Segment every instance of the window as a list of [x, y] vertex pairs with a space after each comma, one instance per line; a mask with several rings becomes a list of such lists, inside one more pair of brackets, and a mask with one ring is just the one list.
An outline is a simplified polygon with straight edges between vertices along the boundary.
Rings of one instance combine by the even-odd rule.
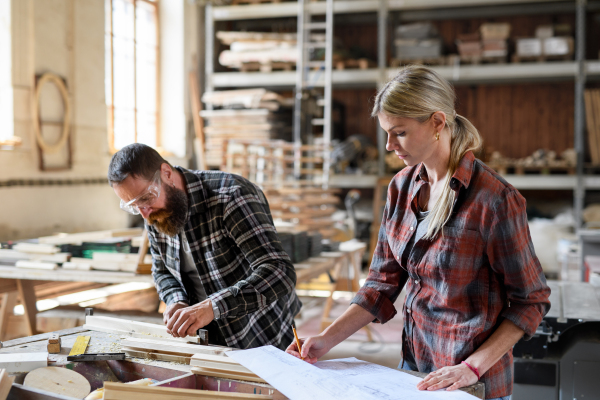
[[114, 152], [129, 144], [139, 142], [156, 148], [160, 146], [159, 119], [158, 101], [159, 97], [159, 72], [158, 67], [159, 53], [158, 0], [105, 0], [106, 18], [105, 55], [106, 79], [105, 83], [108, 123], [109, 149]]
[[11, 41], [11, 14], [10, 1], [4, 1], [0, 0], [0, 120], [3, 126], [0, 130], [0, 146], [9, 144], [13, 138], [14, 126], [12, 81], [11, 76], [12, 71], [11, 64], [12, 60], [11, 53], [12, 48]]

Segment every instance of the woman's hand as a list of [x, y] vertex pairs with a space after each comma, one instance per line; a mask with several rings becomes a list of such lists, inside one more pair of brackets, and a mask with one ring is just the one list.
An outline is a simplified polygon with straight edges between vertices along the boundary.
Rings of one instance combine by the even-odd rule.
[[477, 382], [477, 375], [464, 364], [459, 364], [459, 365], [448, 367], [444, 367], [427, 375], [416, 387], [420, 390], [436, 390], [445, 388], [449, 391], [454, 390], [471, 385]]
[[292, 355], [298, 358], [304, 357], [304, 361], [306, 361], [311, 364], [314, 364], [317, 360], [328, 352], [331, 348], [324, 337], [320, 335], [316, 335], [318, 336], [313, 336], [306, 339], [299, 339], [301, 343], [302, 351], [302, 356], [298, 351], [298, 349], [295, 341], [290, 344], [286, 350], [287, 353]]

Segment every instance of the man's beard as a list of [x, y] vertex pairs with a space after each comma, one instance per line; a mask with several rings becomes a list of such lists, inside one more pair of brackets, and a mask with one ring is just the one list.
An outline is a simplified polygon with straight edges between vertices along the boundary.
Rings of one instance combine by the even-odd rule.
[[166, 201], [164, 209], [159, 210], [149, 215], [147, 220], [149, 224], [153, 225], [159, 232], [172, 237], [176, 236], [183, 228], [186, 222], [187, 218], [189, 202], [185, 191], [169, 186], [165, 185], [164, 189], [166, 194]]

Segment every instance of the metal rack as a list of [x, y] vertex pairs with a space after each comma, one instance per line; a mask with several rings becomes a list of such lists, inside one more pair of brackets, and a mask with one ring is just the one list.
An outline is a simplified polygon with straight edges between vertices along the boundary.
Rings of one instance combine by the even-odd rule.
[[[397, 71], [386, 66], [388, 14], [393, 11], [401, 11], [399, 20], [403, 22], [427, 19], [442, 19], [488, 17], [525, 14], [552, 13], [576, 13], [576, 56], [574, 61], [524, 64], [441, 66], [434, 68], [443, 76], [454, 84], [514, 83], [538, 81], [575, 81], [575, 135], [574, 146], [578, 154], [577, 174], [573, 176], [506, 176], [507, 180], [518, 189], [559, 190], [573, 190], [576, 220], [581, 221], [586, 189], [600, 189], [600, 177], [583, 175], [583, 161], [585, 146], [585, 137], [583, 93], [586, 79], [600, 79], [600, 61], [588, 61], [584, 60], [585, 40], [585, 17], [587, 11], [600, 10], [600, 1], [576, 0], [567, 1], [551, 0], [366, 0], [335, 0], [332, 11], [337, 14], [368, 13], [377, 13], [378, 27], [378, 68], [366, 70], [344, 70], [331, 72], [333, 87], [378, 87]], [[298, 2], [285, 2], [244, 6], [206, 6], [206, 90], [217, 88], [260, 86], [278, 89], [290, 89], [295, 86], [296, 72], [248, 73], [214, 73], [214, 21], [292, 17], [298, 15]], [[377, 176], [347, 177], [333, 175], [329, 184], [334, 187], [374, 187]], [[380, 151], [379, 169], [383, 175], [384, 167], [385, 133], [379, 129], [378, 136], [378, 147]], [[326, 14], [326, 2], [312, 2], [306, 5], [312, 14]]]

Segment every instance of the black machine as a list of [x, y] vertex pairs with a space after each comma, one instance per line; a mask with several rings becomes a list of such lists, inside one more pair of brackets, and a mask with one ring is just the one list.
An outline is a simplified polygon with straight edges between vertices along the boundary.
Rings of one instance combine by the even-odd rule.
[[513, 400], [600, 400], [600, 288], [587, 283], [563, 281], [547, 281], [553, 293], [550, 298], [551, 308], [538, 328], [535, 336], [529, 341], [519, 341], [514, 347], [514, 381]]

